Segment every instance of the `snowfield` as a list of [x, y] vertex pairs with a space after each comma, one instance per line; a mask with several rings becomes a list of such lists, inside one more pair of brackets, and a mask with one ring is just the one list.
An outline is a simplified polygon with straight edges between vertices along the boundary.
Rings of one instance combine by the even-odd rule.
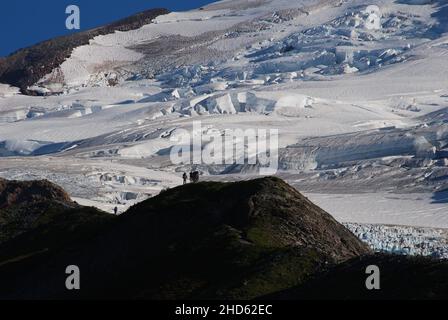
[[[259, 164], [220, 164], [174, 165], [168, 155], [183, 130], [191, 131], [193, 121], [201, 121], [203, 131], [196, 134], [215, 132], [223, 136], [227, 130], [275, 129], [279, 131], [278, 174], [342, 222], [351, 224], [377, 250], [404, 251], [419, 254], [433, 254], [446, 258], [446, 232], [437, 233], [435, 244], [429, 240], [432, 230], [420, 236], [406, 227], [448, 228], [448, 34], [447, 5], [445, 1], [345, 0], [262, 0], [256, 1], [226, 0], [187, 12], [179, 12], [157, 17], [153, 23], [136, 30], [96, 37], [87, 45], [76, 48], [63, 64], [35, 84], [34, 88], [47, 96], [24, 96], [15, 88], [0, 83], [0, 176], [10, 179], [30, 179], [45, 178], [61, 185], [80, 203], [111, 211], [117, 204], [122, 210], [167, 188], [182, 184], [182, 172], [197, 169], [202, 172], [202, 179], [228, 181], [258, 177]], [[371, 13], [367, 9], [374, 3], [382, 16], [376, 27], [371, 27]], [[403, 240], [409, 238], [430, 244], [419, 249]], [[376, 225], [401, 225], [403, 229], [377, 229]], [[246, 149], [256, 157], [257, 149], [247, 141]], [[210, 142], [199, 142], [199, 149], [211, 149]]]
[[339, 221], [346, 222], [352, 222], [354, 221], [365, 224], [382, 224], [412, 226], [417, 226], [431, 228], [443, 228], [448, 229], [448, 216], [447, 212], [448, 196], [448, 192], [443, 192], [434, 194], [426, 193], [408, 193], [404, 194], [388, 193], [336, 194], [307, 194], [310, 200], [320, 204], [322, 208], [332, 213]]

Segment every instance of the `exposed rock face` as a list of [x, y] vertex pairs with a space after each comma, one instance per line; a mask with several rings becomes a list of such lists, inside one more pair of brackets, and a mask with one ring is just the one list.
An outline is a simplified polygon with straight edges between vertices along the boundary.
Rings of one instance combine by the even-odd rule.
[[0, 178], [0, 210], [9, 208], [16, 205], [32, 205], [39, 202], [56, 201], [63, 203], [72, 203], [72, 202], [68, 194], [60, 187], [46, 180], [40, 181], [10, 181]]
[[58, 67], [70, 56], [73, 49], [79, 46], [88, 44], [90, 40], [97, 36], [109, 34], [118, 31], [127, 31], [140, 28], [144, 25], [149, 24], [155, 18], [160, 15], [170, 12], [165, 9], [151, 9], [105, 26], [66, 36], [59, 37], [48, 40], [27, 48], [21, 49], [7, 57], [0, 58], [0, 83], [10, 84], [21, 89], [22, 93], [34, 95], [35, 93], [27, 89], [54, 69]]
[[76, 207], [76, 205], [62, 188], [46, 180], [40, 181], [8, 181], [0, 178], [0, 244], [10, 240], [37, 227], [42, 223], [46, 223], [48, 218], [53, 219], [53, 214], [59, 215], [69, 209]]

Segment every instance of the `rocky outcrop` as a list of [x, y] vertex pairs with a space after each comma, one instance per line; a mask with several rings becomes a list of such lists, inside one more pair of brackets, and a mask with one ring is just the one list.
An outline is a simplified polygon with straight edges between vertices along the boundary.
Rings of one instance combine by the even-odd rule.
[[[205, 182], [178, 187], [164, 192], [158, 196], [136, 205], [119, 217], [93, 212], [89, 208], [77, 207], [58, 214], [44, 214], [47, 221], [0, 246], [0, 298], [135, 298], [158, 299], [191, 299], [195, 298], [250, 299], [298, 285], [329, 264], [335, 264], [360, 255], [369, 254], [370, 250], [351, 233], [324, 211], [313, 204], [288, 184], [277, 178], [264, 178], [255, 180], [232, 183]], [[83, 290], [74, 293], [64, 289], [64, 272], [66, 265], [79, 265], [83, 275]]]
[[54, 201], [68, 204], [72, 202], [68, 194], [60, 187], [46, 180], [36, 181], [10, 181], [0, 178], [0, 210], [8, 209], [17, 205], [27, 205], [31, 206], [39, 202]]
[[54, 38], [37, 44], [27, 48], [21, 49], [10, 55], [0, 59], [0, 83], [8, 84], [20, 88], [22, 93], [33, 95], [37, 92], [30, 91], [28, 88], [58, 67], [71, 55], [73, 49], [80, 46], [88, 44], [90, 40], [97, 36], [109, 34], [118, 31], [127, 31], [140, 28], [144, 25], [151, 23], [153, 19], [160, 15], [169, 13], [167, 9], [151, 9], [143, 12], [104, 26], [70, 35]]
[[[448, 267], [447, 262], [434, 259], [373, 254], [371, 250], [342, 225], [282, 180], [272, 177], [232, 183], [206, 182], [182, 186], [164, 191], [159, 195], [136, 205], [119, 217], [73, 204], [62, 190], [48, 182], [11, 182], [0, 180], [0, 253], [0, 298], [31, 299], [102, 299], [107, 298], [138, 299], [252, 299], [257, 298], [280, 299], [436, 299], [448, 297], [448, 283], [444, 280]], [[82, 290], [65, 290], [65, 268], [70, 265], [78, 266], [81, 272]], [[381, 290], [366, 290], [366, 267], [377, 264], [381, 273]]]

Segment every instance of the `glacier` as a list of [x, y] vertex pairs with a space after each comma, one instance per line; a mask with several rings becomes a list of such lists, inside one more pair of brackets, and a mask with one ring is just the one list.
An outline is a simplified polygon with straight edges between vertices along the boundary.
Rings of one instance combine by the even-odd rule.
[[[376, 4], [381, 12], [381, 24], [379, 29], [367, 29], [370, 1], [362, 0], [266, 0], [254, 1], [235, 0], [216, 2], [199, 9], [162, 15], [139, 29], [94, 37], [89, 44], [75, 48], [65, 62], [31, 86], [40, 95], [28, 96], [7, 84], [0, 84], [0, 176], [9, 179], [29, 179], [46, 178], [64, 187], [77, 202], [110, 211], [117, 205], [122, 211], [139, 201], [182, 183], [182, 172], [194, 169], [201, 172], [203, 180], [231, 181], [258, 177], [257, 164], [199, 165], [173, 165], [168, 154], [175, 143], [169, 138], [184, 130], [192, 131], [192, 122], [200, 120], [205, 131], [223, 133], [229, 129], [279, 129], [279, 176], [286, 180], [358, 234], [368, 234], [367, 240], [375, 249], [393, 251], [404, 238], [408, 253], [430, 254], [416, 243], [431, 247], [430, 253], [446, 258], [446, 234], [435, 228], [448, 228], [448, 202], [439, 196], [448, 190], [448, 28], [444, 15], [448, 5], [443, 1], [380, 0]], [[421, 235], [416, 228], [430, 228]], [[205, 142], [200, 148], [208, 148]]]

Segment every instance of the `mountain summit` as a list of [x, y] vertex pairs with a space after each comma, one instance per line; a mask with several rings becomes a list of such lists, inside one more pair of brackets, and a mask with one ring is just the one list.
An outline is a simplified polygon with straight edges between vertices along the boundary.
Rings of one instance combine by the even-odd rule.
[[[96, 220], [87, 220], [84, 212], [70, 208], [0, 247], [0, 298], [51, 298], [70, 297], [93, 298], [105, 297], [118, 298], [253, 298], [301, 284], [312, 274], [329, 264], [334, 264], [371, 252], [368, 248], [327, 213], [313, 204], [293, 188], [278, 178], [265, 178], [233, 183], [206, 182], [174, 188], [135, 206], [119, 217], [96, 213]], [[77, 293], [66, 291], [64, 285], [64, 270], [67, 265], [78, 265], [82, 273], [83, 289]]]
[[[136, 205], [118, 217], [66, 201], [51, 191], [61, 189], [47, 182], [14, 182], [1, 181], [3, 185], [12, 185], [17, 189], [28, 189], [32, 198], [50, 191], [45, 208], [32, 201], [19, 208], [12, 203], [0, 209], [0, 257], [0, 298], [35, 299], [102, 299], [107, 298], [138, 299], [343, 299], [424, 299], [447, 298], [446, 273], [448, 269], [448, 262], [426, 258], [373, 254], [370, 249], [328, 214], [280, 179], [273, 177], [232, 183], [206, 182], [177, 187]], [[370, 291], [365, 289], [366, 267], [377, 264], [381, 271], [381, 290]], [[66, 266], [78, 266], [81, 273], [81, 290], [70, 291], [65, 289]], [[22, 214], [27, 205], [33, 222]], [[10, 194], [10, 187], [0, 192], [1, 199]], [[41, 187], [27, 188], [31, 185]]]

